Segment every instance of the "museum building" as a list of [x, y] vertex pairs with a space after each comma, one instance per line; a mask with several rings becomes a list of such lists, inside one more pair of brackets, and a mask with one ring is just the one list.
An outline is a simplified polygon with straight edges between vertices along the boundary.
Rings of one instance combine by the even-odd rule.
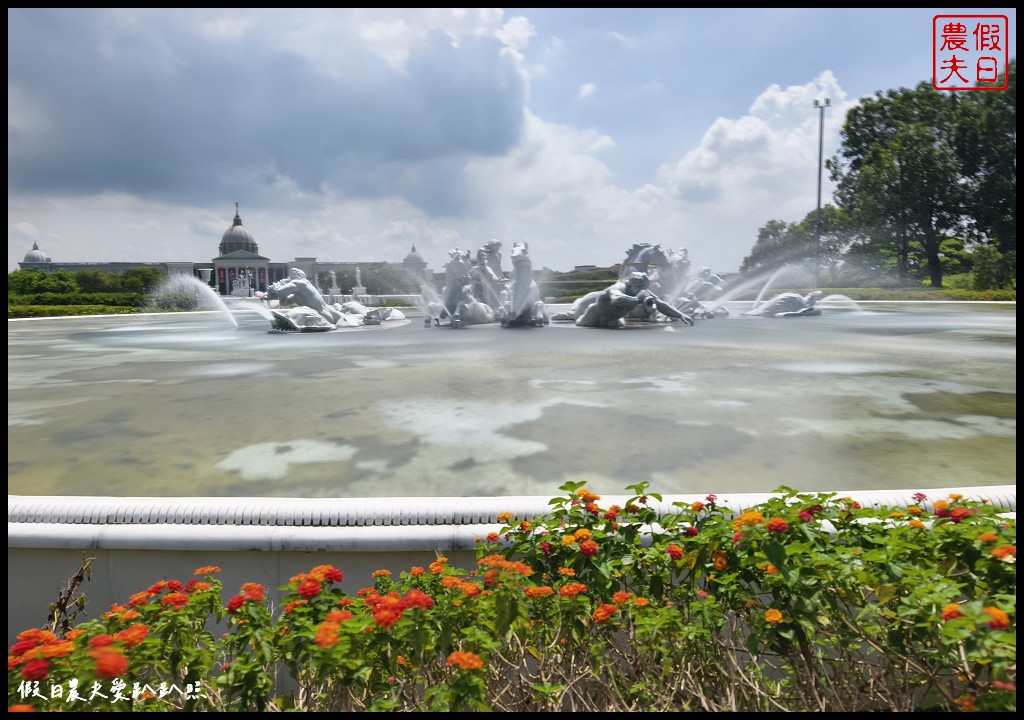
[[[84, 270], [100, 270], [120, 274], [129, 269], [138, 268], [156, 268], [166, 275], [183, 274], [195, 276], [210, 285], [222, 295], [237, 294], [240, 287], [249, 293], [266, 290], [270, 284], [288, 277], [290, 268], [299, 268], [310, 280], [330, 271], [340, 272], [381, 262], [347, 262], [319, 260], [314, 257], [298, 257], [288, 262], [274, 262], [260, 254], [253, 234], [244, 226], [236, 202], [236, 212], [231, 226], [223, 233], [218, 249], [218, 255], [209, 262], [55, 262], [42, 251], [36, 242], [19, 265], [20, 269], [36, 269], [48, 272], [63, 270], [74, 272]], [[427, 264], [413, 246], [401, 263], [386, 263], [398, 266], [409, 278], [429, 278], [434, 274], [427, 269]]]

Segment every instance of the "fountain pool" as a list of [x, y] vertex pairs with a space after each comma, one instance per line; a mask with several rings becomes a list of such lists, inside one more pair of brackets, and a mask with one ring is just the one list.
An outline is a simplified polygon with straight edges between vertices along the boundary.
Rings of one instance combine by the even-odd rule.
[[967, 487], [1016, 483], [1016, 304], [932, 303], [827, 303], [819, 317], [779, 319], [741, 316], [751, 303], [728, 303], [731, 315], [686, 326], [676, 323], [603, 330], [556, 323], [540, 328], [500, 328], [498, 323], [461, 328], [427, 328], [413, 312], [406, 321], [308, 334], [270, 334], [265, 312], [243, 302], [222, 311], [106, 317], [8, 320], [9, 495], [178, 497], [422, 497], [554, 496], [563, 482], [584, 480], [594, 493], [615, 494], [644, 479], [659, 493], [770, 492], [783, 485], [802, 490]]

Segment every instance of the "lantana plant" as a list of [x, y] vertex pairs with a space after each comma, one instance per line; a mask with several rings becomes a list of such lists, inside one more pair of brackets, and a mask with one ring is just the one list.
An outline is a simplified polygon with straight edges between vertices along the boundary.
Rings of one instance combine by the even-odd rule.
[[920, 492], [901, 507], [860, 507], [857, 502], [828, 493], [804, 494], [782, 487], [767, 501], [736, 514], [711, 495], [699, 502], [666, 504], [643, 483], [631, 486], [628, 502], [607, 507], [581, 483], [565, 483], [543, 517], [498, 517], [500, 529], [478, 540], [475, 568], [458, 568], [441, 555], [426, 567], [375, 571], [358, 592], [345, 592], [343, 571], [325, 563], [290, 579], [274, 596], [262, 585], [247, 582], [225, 600], [217, 566], [198, 568], [191, 580], [161, 580], [94, 619], [62, 632], [26, 629], [9, 649], [8, 709], [94, 711], [687, 711], [1016, 710], [1015, 518], [999, 508], [956, 495], [931, 501]]

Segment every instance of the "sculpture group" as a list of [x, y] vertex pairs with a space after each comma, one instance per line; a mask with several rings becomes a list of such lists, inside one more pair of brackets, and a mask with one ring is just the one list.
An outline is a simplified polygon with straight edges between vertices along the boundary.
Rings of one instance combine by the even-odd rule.
[[289, 277], [270, 285], [265, 296], [266, 300], [276, 300], [279, 308], [270, 310], [272, 330], [279, 332], [325, 332], [341, 327], [379, 324], [384, 320], [395, 320], [404, 319], [404, 314], [394, 308], [380, 308], [370, 309], [356, 302], [329, 304], [322, 294], [307, 278], [302, 269], [292, 268], [289, 272]]
[[[459, 327], [497, 322], [503, 327], [542, 327], [554, 321], [571, 322], [580, 327], [601, 328], [620, 328], [632, 323], [680, 322], [691, 327], [697, 320], [728, 316], [728, 310], [718, 300], [725, 292], [725, 282], [706, 265], [691, 275], [688, 249], [665, 250], [658, 244], [636, 243], [627, 251], [617, 282], [576, 299], [570, 310], [550, 316], [536, 282], [527, 242], [514, 242], [511, 252], [512, 272], [508, 278], [502, 268], [501, 241], [491, 239], [473, 254], [455, 247], [444, 267], [445, 282], [439, 294], [426, 282], [421, 286], [425, 327]], [[369, 309], [356, 302], [330, 304], [299, 268], [292, 268], [289, 277], [270, 286], [265, 298], [278, 301], [279, 309], [271, 310], [272, 329], [279, 331], [320, 332], [344, 326], [376, 324], [388, 319], [404, 319], [402, 312], [388, 308]], [[748, 316], [785, 317], [820, 315], [816, 304], [822, 293], [814, 290], [805, 297], [793, 292], [781, 293], [743, 314]]]

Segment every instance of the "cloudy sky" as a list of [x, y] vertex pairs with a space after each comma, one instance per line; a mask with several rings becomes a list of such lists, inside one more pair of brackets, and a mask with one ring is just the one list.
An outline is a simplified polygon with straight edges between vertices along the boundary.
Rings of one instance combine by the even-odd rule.
[[[235, 201], [262, 254], [279, 263], [299, 257], [351, 262], [400, 261], [414, 244], [431, 267], [438, 270], [453, 247], [473, 250], [495, 237], [505, 245], [527, 240], [535, 266], [567, 271], [577, 264], [614, 265], [636, 241], [688, 249], [693, 262], [723, 273], [736, 271], [768, 220], [797, 221], [816, 208], [819, 119], [814, 99], [832, 100], [824, 115], [824, 155], [835, 153], [845, 110], [867, 95], [932, 80], [932, 19], [937, 14], [1001, 14], [1009, 16], [1009, 53], [1015, 59], [1015, 9], [306, 9], [8, 9], [8, 264], [13, 271], [34, 242], [55, 261], [210, 261], [233, 217]], [[832, 194], [826, 175], [822, 202]]]

